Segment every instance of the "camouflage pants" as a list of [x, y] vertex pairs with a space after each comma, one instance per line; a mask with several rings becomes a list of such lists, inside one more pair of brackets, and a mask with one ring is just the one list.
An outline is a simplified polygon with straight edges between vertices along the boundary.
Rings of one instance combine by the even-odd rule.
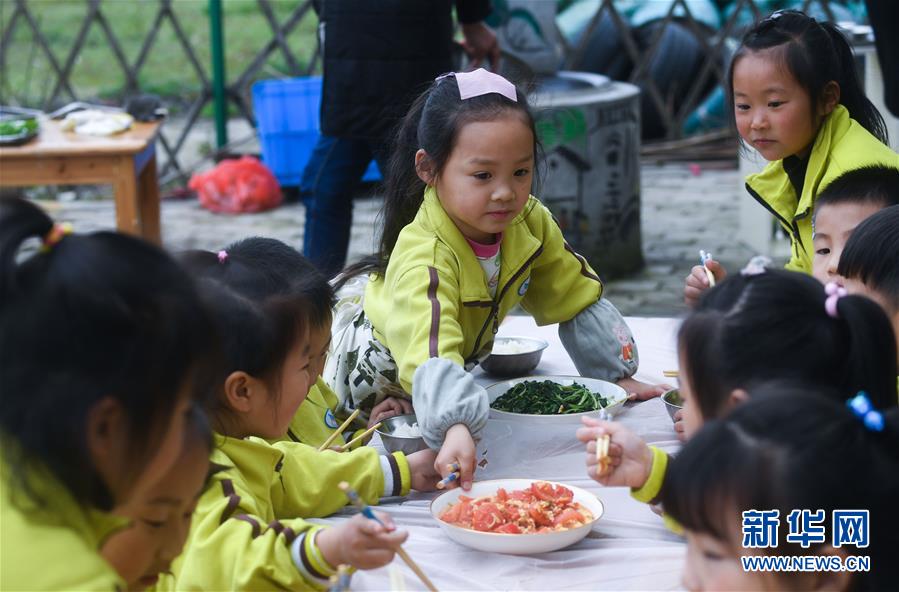
[[331, 347], [322, 377], [340, 398], [345, 409], [351, 411], [359, 407], [365, 416], [378, 402], [389, 396], [411, 398], [399, 385], [397, 366], [387, 347], [380, 343], [373, 334], [372, 325], [365, 315], [362, 303], [362, 298], [367, 278], [359, 277], [351, 280], [341, 289], [334, 312]]

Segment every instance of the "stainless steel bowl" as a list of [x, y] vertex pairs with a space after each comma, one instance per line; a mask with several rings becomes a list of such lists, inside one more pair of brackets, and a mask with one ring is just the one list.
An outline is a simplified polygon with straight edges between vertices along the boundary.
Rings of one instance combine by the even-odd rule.
[[677, 411], [681, 410], [683, 408], [681, 396], [678, 389], [673, 389], [664, 393], [661, 398], [672, 421], [676, 421], [674, 417]]
[[[539, 363], [544, 349], [548, 348], [548, 343], [541, 339], [526, 337], [498, 337], [494, 339], [494, 351], [480, 363], [485, 372], [493, 376], [502, 377], [517, 377], [530, 375]], [[526, 351], [515, 353], [497, 353], [497, 346], [510, 341], [518, 342], [527, 347]]]
[[406, 414], [392, 417], [382, 421], [381, 427], [376, 431], [380, 436], [385, 449], [389, 452], [402, 452], [407, 455], [421, 450], [428, 449], [427, 445], [422, 437], [405, 437], [393, 435], [393, 431], [402, 425], [411, 425], [417, 422], [415, 414]]

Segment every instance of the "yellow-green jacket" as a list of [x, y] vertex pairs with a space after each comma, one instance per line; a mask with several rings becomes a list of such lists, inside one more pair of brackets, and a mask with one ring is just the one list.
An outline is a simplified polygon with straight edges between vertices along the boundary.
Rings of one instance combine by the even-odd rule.
[[3, 459], [0, 463], [0, 573], [0, 591], [48, 590], [111, 591], [125, 588], [125, 584], [114, 570], [100, 555], [99, 550], [107, 535], [127, 524], [126, 520], [80, 505], [63, 485], [46, 470], [30, 470], [27, 475], [30, 488], [38, 498], [29, 497], [21, 488], [13, 486], [7, 462]]
[[[302, 519], [327, 515], [346, 505], [346, 499], [337, 486], [340, 481], [349, 481], [368, 503], [375, 503], [384, 491], [384, 478], [377, 462], [362, 470], [354, 457], [376, 455], [376, 451], [365, 447], [348, 453], [319, 452], [308, 446], [291, 442], [268, 443], [258, 438], [239, 439], [217, 436], [217, 447], [210, 460], [220, 468], [199, 500], [188, 539], [181, 557], [173, 564], [173, 575], [164, 577], [156, 587], [161, 590], [231, 590], [306, 589], [325, 586], [333, 570], [317, 554], [313, 539], [302, 536], [320, 528]], [[409, 482], [408, 464], [398, 455], [390, 458], [397, 471], [406, 471], [401, 481]]]
[[791, 238], [791, 258], [786, 268], [811, 274], [814, 251], [812, 240], [812, 218], [817, 195], [830, 183], [845, 172], [866, 166], [880, 164], [899, 168], [899, 155], [885, 145], [849, 116], [848, 110], [839, 104], [822, 124], [809, 157], [802, 193], [798, 197], [784, 169], [782, 159], [769, 163], [762, 172], [747, 177], [746, 186], [750, 194], [772, 213]]
[[[287, 435], [287, 439], [294, 442], [299, 442], [317, 448], [328, 439], [331, 435], [343, 422], [347, 416], [341, 405], [338, 397], [322, 378], [318, 377], [305, 399], [298, 409], [290, 424]], [[342, 434], [338, 434], [330, 446], [340, 446], [353, 439], [365, 430], [364, 426], [360, 428], [352, 423], [347, 431]], [[351, 450], [361, 446], [361, 441], [351, 445]]]
[[500, 276], [495, 299], [488, 292], [483, 271], [470, 246], [440, 204], [434, 188], [428, 188], [415, 219], [401, 231], [384, 276], [373, 278], [365, 289], [364, 312], [372, 324], [376, 338], [388, 348], [398, 367], [399, 383], [411, 394], [414, 371], [429, 358], [443, 358], [462, 366], [489, 351], [500, 322], [519, 303], [542, 325], [567, 321], [598, 300], [603, 292], [600, 279], [585, 261], [568, 246], [549, 210], [533, 196], [503, 233]]

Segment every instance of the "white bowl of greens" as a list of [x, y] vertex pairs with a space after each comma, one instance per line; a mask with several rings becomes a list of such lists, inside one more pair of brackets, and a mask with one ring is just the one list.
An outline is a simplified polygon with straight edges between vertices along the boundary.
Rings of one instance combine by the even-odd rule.
[[612, 417], [620, 412], [627, 398], [627, 392], [616, 384], [601, 380], [576, 376], [547, 375], [516, 378], [496, 383], [486, 388], [490, 405], [490, 417], [495, 419], [580, 424], [580, 418], [586, 416], [599, 417], [601, 409]]

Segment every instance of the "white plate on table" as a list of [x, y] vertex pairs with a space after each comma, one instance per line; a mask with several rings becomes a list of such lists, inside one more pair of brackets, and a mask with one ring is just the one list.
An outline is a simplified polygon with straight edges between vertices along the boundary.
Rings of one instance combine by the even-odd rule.
[[[486, 388], [490, 404], [517, 384], [526, 381], [544, 381], [548, 380], [568, 387], [575, 382], [600, 395], [609, 400], [609, 405], [603, 409], [612, 417], [621, 412], [627, 399], [627, 394], [625, 390], [616, 384], [597, 379], [575, 376], [544, 375], [515, 378], [495, 383]], [[581, 417], [599, 417], [599, 410], [571, 414], [549, 415], [525, 414], [514, 413], [497, 410], [490, 407], [489, 418], [513, 421], [580, 425]]]
[[477, 550], [507, 554], [522, 555], [550, 552], [567, 547], [585, 538], [604, 511], [603, 503], [594, 495], [583, 489], [562, 483], [547, 481], [553, 485], [560, 485], [573, 491], [573, 500], [588, 509], [593, 515], [593, 520], [576, 528], [544, 533], [507, 534], [477, 531], [450, 524], [439, 519], [439, 516], [448, 505], [457, 502], [460, 495], [466, 495], [473, 498], [494, 495], [500, 487], [509, 491], [527, 488], [540, 479], [498, 479], [475, 482], [469, 492], [464, 492], [460, 487], [446, 492], [431, 501], [430, 510], [433, 518], [450, 539], [460, 544]]

